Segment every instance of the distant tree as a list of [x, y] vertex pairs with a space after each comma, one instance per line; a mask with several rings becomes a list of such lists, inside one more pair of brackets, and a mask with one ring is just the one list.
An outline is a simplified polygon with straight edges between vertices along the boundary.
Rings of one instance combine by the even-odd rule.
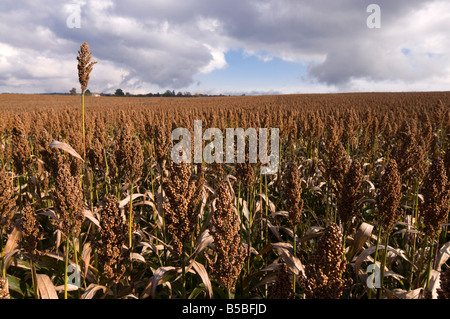
[[77, 95], [76, 88], [72, 88], [70, 91], [70, 94], [73, 95]]
[[164, 94], [161, 96], [167, 97], [171, 97], [175, 96], [174, 91], [168, 90], [166, 90]]
[[116, 90], [114, 95], [117, 96], [123, 96], [125, 95], [122, 89], [121, 90], [120, 88]]
[[129, 92], [125, 92], [127, 93], [125, 95], [129, 97], [129, 96], [133, 95]]
[[179, 92], [175, 95], [178, 97], [183, 97], [184, 96], [182, 92]]
[[192, 94], [189, 92], [184, 92], [184, 96], [187, 97], [192, 97]]
[[90, 90], [88, 88], [85, 92], [86, 97], [87, 96], [91, 96], [92, 94]]

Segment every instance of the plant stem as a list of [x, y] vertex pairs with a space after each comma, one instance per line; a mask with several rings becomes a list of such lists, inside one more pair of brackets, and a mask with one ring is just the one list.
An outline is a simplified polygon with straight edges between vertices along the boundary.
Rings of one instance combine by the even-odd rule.
[[64, 299], [67, 299], [67, 290], [68, 278], [67, 274], [69, 257], [69, 238], [67, 235], [66, 240], [66, 254], [65, 259], [64, 282]]
[[86, 157], [86, 151], [85, 134], [85, 100], [84, 98], [85, 96], [84, 89], [81, 95], [82, 101], [82, 130], [83, 148], [83, 158], [85, 161]]
[[389, 234], [386, 234], [385, 246], [381, 263], [380, 280], [380, 287], [377, 292], [377, 299], [380, 299], [382, 294], [383, 286], [384, 275], [385, 271], [386, 259], [387, 255], [389, 238]]
[[36, 268], [34, 263], [32, 259], [30, 261], [31, 266], [32, 278], [33, 290], [35, 298], [36, 299], [40, 298], [39, 297], [38, 292], [37, 279]]
[[[296, 245], [297, 247], [296, 239], [296, 235], [297, 225], [293, 225], [293, 253], [294, 259], [296, 256]], [[293, 273], [293, 296], [294, 300], [296, 296], [295, 294], [296, 292], [296, 275], [297, 274]]]
[[130, 203], [129, 208], [130, 206], [129, 213], [129, 247], [131, 251], [132, 243], [132, 235], [133, 209], [133, 196], [132, 198], [133, 190], [133, 181], [131, 178], [130, 191]]
[[[376, 262], [378, 258], [378, 253], [379, 243], [381, 234], [382, 226], [381, 228], [381, 223], [379, 223], [379, 229], [376, 242], [376, 247], [374, 259], [374, 263], [376, 266]], [[372, 289], [369, 289], [368, 294], [368, 299], [371, 299], [372, 291]], [[375, 271], [375, 268], [372, 272], [372, 275]]]
[[[76, 245], [75, 238], [72, 238], [73, 247], [74, 253], [74, 257], [76, 266], [76, 270], [75, 270], [77, 273], [80, 268], [78, 263], [77, 250]], [[81, 297], [79, 288], [78, 290], [78, 295], [79, 299]], [[80, 279], [80, 285], [81, 283], [81, 277]], [[78, 275], [81, 275], [81, 271], [80, 274]]]
[[182, 255], [181, 259], [182, 267], [182, 299], [186, 299], [186, 277], [185, 266], [184, 249], [185, 249], [183, 244], [182, 247]]

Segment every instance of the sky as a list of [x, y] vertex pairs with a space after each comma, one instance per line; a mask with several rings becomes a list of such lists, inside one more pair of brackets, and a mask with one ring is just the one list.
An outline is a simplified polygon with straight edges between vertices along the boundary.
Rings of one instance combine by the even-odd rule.
[[[74, 87], [79, 90], [76, 56], [81, 44], [87, 42], [97, 63], [91, 74], [88, 88], [93, 92], [114, 93], [117, 88], [136, 94], [163, 92], [167, 90], [208, 94], [277, 94], [394, 91], [448, 91], [450, 87], [450, 1], [418, 0], [196, 0], [125, 0], [0, 0], [0, 93], [38, 93], [67, 92]], [[374, 11], [367, 10], [370, 4], [378, 4], [379, 15]], [[377, 28], [370, 28], [367, 20], [379, 23]]]

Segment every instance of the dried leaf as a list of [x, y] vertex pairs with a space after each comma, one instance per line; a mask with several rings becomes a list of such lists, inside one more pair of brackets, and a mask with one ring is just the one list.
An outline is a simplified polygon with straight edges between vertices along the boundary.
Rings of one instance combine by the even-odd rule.
[[282, 257], [288, 267], [291, 271], [297, 275], [301, 272], [304, 273], [304, 267], [300, 260], [295, 256], [293, 254], [293, 248], [292, 244], [288, 243], [281, 242], [279, 243], [272, 243], [271, 245], [280, 257]]
[[124, 199], [119, 202], [119, 208], [123, 208], [124, 207], [129, 203], [131, 198], [132, 198], [133, 201], [137, 198], [145, 196], [145, 194], [135, 193], [131, 195], [133, 196], [128, 195], [125, 199]]
[[[68, 283], [67, 286], [67, 291], [76, 291], [80, 288], [78, 286]], [[55, 286], [55, 290], [58, 292], [63, 292], [65, 289], [64, 285], [60, 285], [56, 287]]]
[[356, 254], [358, 253], [363, 246], [366, 241], [371, 237], [374, 226], [370, 224], [363, 222], [359, 227], [356, 232], [354, 239], [349, 251], [347, 258], [351, 261]]
[[8, 235], [8, 239], [5, 246], [3, 250], [3, 252], [5, 255], [11, 252], [17, 248], [18, 248], [20, 240], [21, 240], [22, 236], [22, 232], [16, 227], [14, 227], [14, 228], [10, 234]]
[[57, 291], [56, 290], [54, 285], [48, 275], [42, 274], [36, 274], [37, 280], [37, 284], [40, 295], [42, 299], [58, 299]]
[[[163, 282], [165, 277], [172, 272], [176, 270], [177, 270], [177, 268], [172, 266], [167, 266], [165, 267], [160, 267], [155, 271], [150, 283], [150, 285], [145, 289], [149, 288], [150, 296], [155, 299], [156, 287], [159, 285]], [[145, 290], [144, 293], [146, 292]]]
[[54, 140], [50, 143], [49, 147], [54, 148], [60, 149], [68, 153], [84, 162], [84, 161], [80, 155], [69, 145], [63, 142], [62, 142]]
[[261, 193], [257, 194], [257, 196], [259, 196], [264, 199], [264, 200], [269, 207], [269, 211], [272, 213], [275, 213], [276, 209], [275, 208], [275, 204], [267, 198], [265, 194]]
[[43, 212], [37, 213], [40, 215], [42, 215], [47, 216], [51, 218], [57, 222], [59, 221], [59, 220], [56, 214], [53, 210], [49, 209]]
[[132, 253], [131, 255], [131, 259], [134, 260], [144, 263], [146, 263], [146, 261], [144, 257], [138, 253]]
[[442, 265], [447, 262], [447, 261], [450, 257], [450, 241], [446, 243], [439, 249], [438, 255], [436, 259], [436, 270], [440, 270]]
[[81, 255], [83, 262], [84, 260], [84, 277], [86, 278], [88, 270], [89, 270], [90, 261], [92, 248], [90, 242], [88, 242], [83, 246], [82, 255]]
[[95, 218], [92, 212], [93, 211], [87, 210], [89, 209], [84, 209], [83, 212], [84, 216], [91, 221], [98, 227], [101, 228], [99, 220]]
[[212, 244], [214, 240], [213, 236], [209, 233], [209, 229], [207, 229], [201, 233], [197, 241], [197, 245], [191, 257], [189, 258], [193, 258], [205, 249], [208, 245]]
[[433, 269], [431, 269], [430, 273], [430, 277], [429, 284], [428, 288], [432, 295], [432, 299], [438, 299], [438, 295], [437, 291], [440, 287], [440, 272]]
[[[356, 274], [361, 275], [359, 276], [366, 274], [365, 272], [361, 270], [361, 266], [364, 261], [373, 253], [375, 252], [376, 248], [376, 246], [371, 246], [360, 253], [356, 259], [353, 265]], [[388, 251], [392, 252], [398, 256], [399, 256], [408, 262], [411, 263], [411, 262], [404, 253], [404, 252], [398, 249], [394, 249], [393, 247], [389, 246], [388, 247]], [[390, 272], [386, 271], [385, 276], [390, 276], [398, 278], [403, 278], [403, 277], [393, 272]], [[384, 250], [386, 246], [382, 245], [378, 245], [378, 250]]]
[[423, 291], [423, 288], [419, 288], [412, 290], [408, 291], [401, 289], [398, 288], [391, 290], [385, 288], [384, 291], [389, 299], [420, 299], [421, 296]]
[[299, 243], [304, 242], [317, 237], [321, 236], [323, 232], [321, 232], [325, 229], [323, 227], [313, 226], [309, 228], [305, 234], [300, 240], [299, 238]]
[[199, 275], [208, 293], [208, 296], [211, 300], [213, 297], [213, 291], [211, 282], [209, 278], [209, 276], [205, 268], [202, 264], [197, 262], [194, 260], [192, 260], [192, 266], [197, 274]]
[[92, 299], [95, 295], [97, 291], [102, 290], [104, 294], [106, 292], [108, 288], [104, 286], [91, 283], [87, 288], [85, 292], [82, 294], [81, 298], [84, 299]]

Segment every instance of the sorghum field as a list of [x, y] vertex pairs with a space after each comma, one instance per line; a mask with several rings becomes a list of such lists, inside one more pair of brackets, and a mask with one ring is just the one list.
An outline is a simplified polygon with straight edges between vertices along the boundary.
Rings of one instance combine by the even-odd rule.
[[[85, 112], [81, 111], [80, 96], [0, 95], [0, 228], [1, 271], [0, 298], [110, 299], [115, 298], [198, 298], [354, 299], [399, 298], [450, 298], [450, 240], [448, 219], [450, 195], [450, 92], [435, 93], [380, 93], [178, 98], [85, 97]], [[280, 128], [280, 160], [277, 174], [261, 175], [259, 163], [216, 164], [176, 164], [171, 159], [171, 131], [179, 126], [192, 130], [194, 120], [202, 120], [203, 128]]]

